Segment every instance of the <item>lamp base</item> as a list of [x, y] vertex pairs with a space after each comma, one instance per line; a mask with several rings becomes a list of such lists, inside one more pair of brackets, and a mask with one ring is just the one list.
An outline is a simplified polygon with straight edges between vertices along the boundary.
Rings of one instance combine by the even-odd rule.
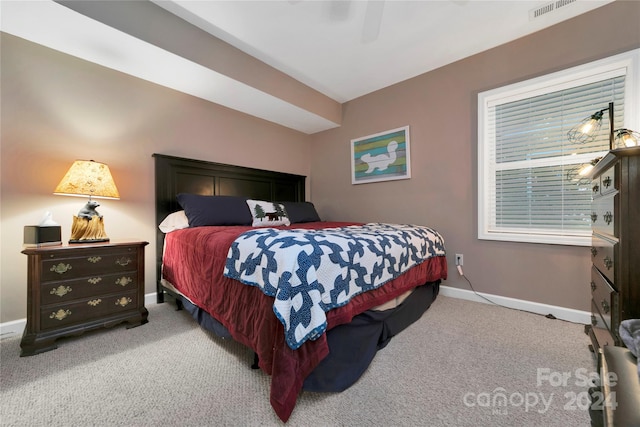
[[110, 240], [104, 230], [104, 224], [102, 216], [93, 216], [91, 219], [83, 217], [74, 216], [73, 220], [71, 236], [69, 243], [73, 244], [82, 243], [86, 243], [105, 242]]
[[92, 243], [105, 242], [109, 242], [110, 240], [109, 238], [106, 238], [102, 239], [71, 239], [67, 242], [70, 244], [81, 244]]

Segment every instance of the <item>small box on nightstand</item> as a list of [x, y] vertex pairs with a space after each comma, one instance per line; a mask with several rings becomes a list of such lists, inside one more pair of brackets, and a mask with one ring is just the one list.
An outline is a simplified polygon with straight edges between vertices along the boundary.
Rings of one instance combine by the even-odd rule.
[[61, 245], [62, 244], [61, 237], [61, 226], [24, 226], [24, 247], [37, 247]]

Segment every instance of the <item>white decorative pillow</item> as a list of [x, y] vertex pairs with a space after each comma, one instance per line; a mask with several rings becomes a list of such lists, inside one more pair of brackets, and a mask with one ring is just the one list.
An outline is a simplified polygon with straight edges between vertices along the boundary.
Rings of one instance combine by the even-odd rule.
[[283, 204], [278, 203], [248, 199], [247, 202], [248, 206], [253, 218], [252, 226], [257, 227], [267, 227], [283, 225], [287, 226], [291, 224]]
[[181, 210], [168, 215], [164, 220], [160, 223], [159, 228], [163, 233], [169, 233], [176, 230], [187, 228], [189, 227], [189, 222], [184, 210]]

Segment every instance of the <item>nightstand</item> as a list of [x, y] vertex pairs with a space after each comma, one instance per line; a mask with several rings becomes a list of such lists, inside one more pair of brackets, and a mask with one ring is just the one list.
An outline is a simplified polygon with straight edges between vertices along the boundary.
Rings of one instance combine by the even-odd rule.
[[56, 340], [64, 336], [78, 335], [90, 330], [112, 326], [124, 322], [128, 322], [127, 329], [147, 323], [148, 312], [144, 305], [144, 250], [148, 242], [134, 241], [130, 242], [109, 242], [66, 245], [25, 249], [21, 252], [28, 256], [27, 322], [21, 343], [21, 356], [29, 356], [57, 348]]

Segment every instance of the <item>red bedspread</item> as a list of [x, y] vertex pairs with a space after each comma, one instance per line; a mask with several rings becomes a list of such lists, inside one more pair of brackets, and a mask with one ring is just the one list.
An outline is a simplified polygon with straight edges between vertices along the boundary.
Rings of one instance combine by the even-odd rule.
[[[293, 350], [286, 344], [283, 326], [273, 312], [273, 298], [263, 294], [259, 288], [245, 285], [223, 276], [228, 249], [237, 236], [253, 227], [236, 226], [230, 227], [211, 226], [178, 230], [166, 235], [163, 263], [163, 278], [167, 280], [194, 303], [209, 313], [228, 329], [234, 339], [249, 347], [258, 355], [260, 368], [272, 377], [270, 399], [271, 404], [278, 416], [286, 422], [291, 414], [304, 380], [329, 352], [325, 334], [314, 341], [307, 341], [298, 350]], [[357, 314], [388, 301], [417, 286], [440, 279], [447, 279], [447, 266], [445, 257], [435, 257], [414, 267], [398, 278], [375, 290], [358, 295], [348, 304], [327, 313], [328, 329], [350, 321]], [[313, 229], [346, 226], [355, 223], [335, 222], [317, 222], [279, 228], [306, 228]]]

